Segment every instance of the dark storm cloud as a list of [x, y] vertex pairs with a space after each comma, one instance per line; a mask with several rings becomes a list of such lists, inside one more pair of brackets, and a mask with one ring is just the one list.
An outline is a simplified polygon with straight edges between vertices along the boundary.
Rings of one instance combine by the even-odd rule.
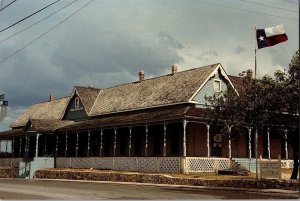
[[[124, 70], [128, 71], [132, 76], [136, 76], [141, 69], [144, 68], [145, 72], [154, 75], [158, 75], [171, 65], [182, 60], [174, 47], [174, 41], [166, 40], [158, 35], [153, 34], [148, 36], [148, 40], [144, 41], [136, 35], [122, 34], [115, 32], [97, 32], [97, 37], [91, 37], [86, 30], [84, 35], [79, 31], [71, 35], [65, 34], [72, 37], [72, 39], [63, 38], [59, 43], [59, 45], [55, 51], [53, 51], [52, 59], [55, 66], [57, 66], [61, 69], [65, 79], [69, 80], [80, 79], [91, 74], [100, 74], [99, 81], [109, 73], [122, 74]], [[114, 84], [120, 84], [117, 79]], [[124, 81], [128, 80], [124, 74]]]

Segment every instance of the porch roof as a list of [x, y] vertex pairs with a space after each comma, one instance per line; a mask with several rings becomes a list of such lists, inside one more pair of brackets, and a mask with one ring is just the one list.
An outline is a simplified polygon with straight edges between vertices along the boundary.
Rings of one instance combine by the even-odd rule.
[[144, 112], [139, 111], [138, 113], [124, 114], [115, 116], [105, 117], [77, 122], [74, 122], [73, 124], [62, 127], [56, 130], [56, 132], [75, 131], [80, 130], [95, 129], [103, 127], [110, 127], [117, 126], [134, 125], [146, 123], [151, 123], [163, 121], [170, 121], [175, 120], [182, 119], [190, 107], [180, 107], [182, 108], [160, 110], [150, 111], [142, 111]]

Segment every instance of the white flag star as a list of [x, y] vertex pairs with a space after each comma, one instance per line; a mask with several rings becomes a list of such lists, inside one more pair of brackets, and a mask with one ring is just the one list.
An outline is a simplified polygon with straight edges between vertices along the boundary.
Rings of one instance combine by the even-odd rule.
[[260, 41], [263, 41], [264, 39], [263, 35], [262, 37], [261, 35], [259, 38]]

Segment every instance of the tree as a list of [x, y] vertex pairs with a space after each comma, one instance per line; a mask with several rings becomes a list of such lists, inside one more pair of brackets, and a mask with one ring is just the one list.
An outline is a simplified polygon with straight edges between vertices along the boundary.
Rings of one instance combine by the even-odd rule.
[[245, 76], [242, 83], [243, 87], [238, 96], [233, 89], [229, 89], [224, 93], [205, 98], [214, 109], [213, 116], [217, 123], [223, 122], [227, 125], [234, 126], [250, 126], [257, 132], [258, 129], [274, 126], [289, 130], [289, 142], [293, 148], [294, 166], [291, 178], [296, 180], [298, 172], [299, 146], [299, 71], [299, 49], [292, 58], [289, 68], [288, 73], [277, 71], [274, 74], [274, 78], [266, 75], [261, 79], [254, 79], [250, 76]]

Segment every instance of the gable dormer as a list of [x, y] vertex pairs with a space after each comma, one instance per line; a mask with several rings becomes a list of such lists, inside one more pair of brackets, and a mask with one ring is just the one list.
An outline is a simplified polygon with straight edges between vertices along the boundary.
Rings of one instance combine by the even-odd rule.
[[74, 93], [73, 97], [71, 98], [67, 107], [65, 111], [65, 114], [63, 118], [65, 120], [73, 120], [77, 121], [82, 120], [88, 118], [88, 116], [86, 112], [85, 108], [80, 98], [77, 94], [78, 93]]
[[194, 95], [191, 100], [191, 101], [195, 102], [201, 106], [205, 106], [208, 102], [205, 100], [205, 96], [206, 97], [212, 96], [216, 94], [220, 94], [225, 92], [230, 88], [234, 89], [236, 91], [237, 95], [238, 93], [229, 78], [222, 66], [219, 63], [219, 65], [207, 79]]

